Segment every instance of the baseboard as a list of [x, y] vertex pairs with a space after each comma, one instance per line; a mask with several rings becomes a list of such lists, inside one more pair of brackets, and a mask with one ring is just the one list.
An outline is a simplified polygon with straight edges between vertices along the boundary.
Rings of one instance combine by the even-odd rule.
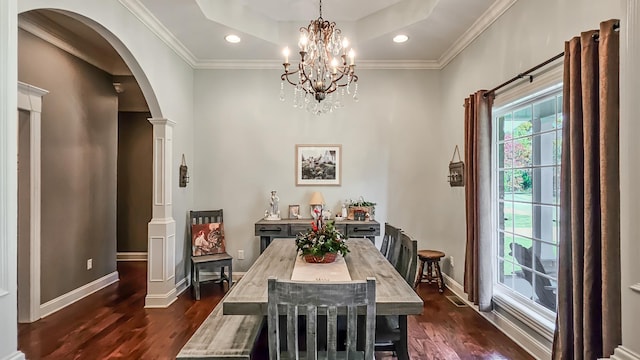
[[40, 311], [41, 319], [86, 297], [118, 281], [119, 281], [119, 275], [117, 271], [115, 271], [83, 286], [47, 302], [40, 306]]
[[551, 350], [542, 344], [511, 321], [502, 315], [495, 311], [489, 313], [481, 312], [476, 305], [469, 301], [462, 285], [458, 283], [452, 278], [443, 273], [447, 289], [448, 288], [482, 316], [536, 359], [551, 359]]
[[161, 295], [147, 295], [145, 298], [145, 308], [166, 308], [168, 307], [177, 300], [177, 295], [176, 288], [175, 288], [165, 294]]
[[148, 257], [146, 252], [118, 252], [117, 255], [117, 261], [147, 261]]
[[620, 345], [615, 349], [614, 353], [610, 358], [610, 359], [615, 360], [640, 360], [640, 354], [638, 354], [630, 350], [625, 348], [624, 346]]
[[1, 359], [0, 360], [24, 360], [26, 359], [25, 354], [19, 351], [17, 351]]
[[190, 279], [190, 275], [185, 278], [179, 281], [176, 285], [176, 296], [179, 296], [186, 291], [189, 287], [191, 282]]

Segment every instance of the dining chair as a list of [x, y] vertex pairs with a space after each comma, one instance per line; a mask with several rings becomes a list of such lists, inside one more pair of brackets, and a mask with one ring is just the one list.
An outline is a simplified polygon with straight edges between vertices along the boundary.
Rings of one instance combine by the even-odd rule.
[[410, 236], [403, 232], [400, 232], [399, 239], [399, 248], [398, 257], [395, 268], [401, 275], [409, 285], [413, 287], [415, 281], [417, 261], [417, 240], [412, 240]]
[[[307, 358], [315, 360], [319, 358], [340, 359], [374, 359], [374, 342], [376, 306], [375, 301], [375, 278], [370, 277], [363, 281], [321, 283], [278, 280], [271, 276], [268, 280], [268, 339], [270, 360]], [[346, 315], [346, 351], [338, 351], [338, 341], [337, 326], [339, 313]], [[364, 352], [356, 347], [357, 343], [358, 317], [359, 312], [366, 315], [364, 329], [365, 333]], [[306, 318], [306, 347], [304, 352], [300, 351], [298, 324], [299, 315]], [[327, 331], [325, 344], [319, 344], [318, 315], [326, 316]], [[282, 350], [280, 344], [280, 315], [286, 316], [286, 351]]]
[[[402, 232], [398, 230], [398, 245], [397, 258], [395, 267], [407, 284], [413, 287], [416, 275], [417, 255], [417, 241], [410, 238], [406, 233]], [[401, 339], [400, 325], [398, 316], [390, 315], [386, 316], [377, 316], [376, 320], [375, 351], [395, 351], [400, 347], [399, 343]]]
[[[191, 260], [191, 283], [195, 299], [200, 301], [200, 284], [208, 282], [217, 282], [222, 284], [226, 280], [230, 289], [232, 285], [232, 257], [226, 251], [223, 222], [223, 209], [218, 210], [192, 211], [189, 212], [189, 224], [188, 228], [189, 234], [188, 240], [191, 244], [192, 253]], [[208, 278], [204, 280], [200, 277], [203, 269], [211, 271], [219, 270], [221, 276]], [[225, 272], [225, 267], [228, 268], [228, 276]], [[197, 231], [194, 237], [194, 230]]]
[[398, 233], [399, 229], [396, 228], [388, 223], [385, 223], [385, 230], [382, 242], [380, 249], [381, 254], [388, 260], [390, 260], [395, 248]]
[[386, 226], [388, 224], [385, 224], [385, 234], [388, 230], [389, 235], [386, 258], [389, 262], [395, 266], [397, 264], [400, 250], [400, 243], [399, 238], [400, 240], [401, 229], [392, 225]]

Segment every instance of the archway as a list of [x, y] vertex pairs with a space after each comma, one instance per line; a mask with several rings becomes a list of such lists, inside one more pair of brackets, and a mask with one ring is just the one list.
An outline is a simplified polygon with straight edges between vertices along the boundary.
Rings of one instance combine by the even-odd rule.
[[[149, 224], [147, 237], [148, 247], [147, 296], [146, 307], [165, 307], [175, 300], [175, 263], [173, 254], [175, 253], [175, 227], [171, 212], [171, 194], [170, 181], [167, 181], [168, 174], [166, 170], [171, 157], [171, 142], [173, 122], [163, 118], [158, 100], [147, 76], [128, 48], [110, 31], [96, 22], [78, 13], [56, 9], [45, 9], [58, 12], [74, 19], [94, 30], [108, 42], [117, 52], [129, 68], [138, 83], [148, 105], [151, 116], [150, 120], [153, 125], [153, 200], [151, 205], [153, 209], [152, 220]], [[39, 254], [34, 254], [31, 258], [31, 273], [39, 273]], [[32, 287], [39, 287], [40, 284], [32, 284]]]

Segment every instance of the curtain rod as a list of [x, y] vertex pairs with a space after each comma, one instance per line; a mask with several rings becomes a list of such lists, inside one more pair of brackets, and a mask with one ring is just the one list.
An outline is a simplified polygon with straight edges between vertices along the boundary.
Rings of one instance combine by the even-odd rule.
[[[547, 65], [564, 56], [564, 51], [551, 58], [523, 72], [510, 79], [488, 91], [482, 96], [486, 98], [489, 94], [493, 94], [496, 91], [516, 81], [525, 77], [529, 77], [529, 82], [533, 82], [533, 75], [528, 75], [531, 73]], [[619, 23], [615, 23], [613, 27], [614, 31], [618, 31], [620, 26]], [[596, 42], [597, 40], [598, 42], [599, 36], [597, 33], [592, 36]]]

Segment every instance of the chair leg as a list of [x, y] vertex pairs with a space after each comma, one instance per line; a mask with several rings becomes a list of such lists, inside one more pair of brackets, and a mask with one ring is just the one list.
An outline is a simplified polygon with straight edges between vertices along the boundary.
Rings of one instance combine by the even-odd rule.
[[443, 277], [440, 266], [440, 262], [438, 261], [439, 262], [435, 262], [435, 267], [438, 285], [439, 292], [442, 293], [444, 292], [444, 282]]
[[427, 275], [426, 273], [427, 279], [427, 283], [430, 284], [432, 283], [433, 279], [433, 271], [432, 262], [428, 260], [427, 263]]
[[421, 260], [420, 258], [420, 263], [417, 274], [416, 279], [414, 286], [416, 289], [421, 282], [423, 277], [424, 264], [424, 260]]
[[199, 272], [199, 268], [196, 264], [195, 266], [195, 279], [194, 288], [195, 298], [196, 300], [200, 300], [200, 291]]
[[232, 265], [230, 262], [229, 267], [229, 275], [227, 280], [228, 284], [228, 288], [230, 289], [232, 285], [233, 282], [232, 277]]

